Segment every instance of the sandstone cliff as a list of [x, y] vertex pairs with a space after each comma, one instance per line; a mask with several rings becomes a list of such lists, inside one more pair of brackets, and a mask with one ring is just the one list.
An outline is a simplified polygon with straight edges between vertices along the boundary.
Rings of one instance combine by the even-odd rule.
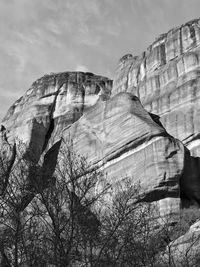
[[[77, 153], [86, 156], [91, 165], [100, 168], [104, 173], [106, 181], [114, 187], [118, 183], [123, 183], [124, 178], [129, 177], [133, 185], [140, 182], [141, 188], [140, 200], [157, 203], [161, 213], [179, 212], [180, 208], [193, 206], [200, 207], [200, 156], [200, 45], [200, 20], [193, 20], [158, 37], [154, 43], [140, 56], [127, 55], [121, 58], [117, 67], [114, 81], [107, 78], [90, 73], [76, 72], [68, 72], [46, 75], [34, 82], [29, 90], [11, 106], [2, 122], [0, 133], [0, 153], [2, 173], [0, 183], [0, 195], [3, 195], [9, 179], [10, 172], [16, 161], [20, 142], [26, 143], [26, 148], [23, 152], [25, 161], [31, 157], [31, 161], [26, 166], [26, 173], [23, 177], [26, 181], [27, 190], [24, 195], [20, 196], [16, 208], [21, 211], [31, 202], [37, 192], [31, 192], [32, 179], [31, 174], [33, 166], [31, 162], [38, 163], [37, 178], [41, 180], [42, 190], [48, 186], [48, 182], [53, 176], [61, 147], [69, 140], [73, 140], [74, 148]], [[186, 234], [173, 241], [172, 246], [175, 252], [178, 248], [181, 253], [190, 246], [190, 239], [195, 235], [199, 236], [199, 221]]]
[[[200, 202], [200, 196], [199, 192], [200, 184], [198, 180], [199, 174], [199, 166], [198, 159], [194, 159], [180, 141], [175, 139], [167, 133], [156, 115], [145, 110], [138, 98], [130, 93], [119, 93], [110, 99], [112, 81], [106, 78], [86, 73], [62, 73], [43, 77], [35, 82], [32, 86], [9, 110], [2, 123], [1, 136], [1, 152], [6, 155], [8, 174], [16, 156], [16, 144], [21, 140], [25, 143], [27, 148], [34, 157], [34, 161], [38, 162], [41, 158], [44, 166], [45, 160], [50, 153], [52, 161], [49, 165], [52, 176], [59, 151], [59, 141], [62, 137], [66, 141], [72, 139], [77, 153], [86, 156], [92, 165], [97, 165], [103, 169], [109, 183], [114, 184], [128, 176], [134, 184], [140, 182], [143, 194], [141, 198], [146, 201], [158, 201], [162, 212], [172, 209], [179, 210], [180, 205], [188, 206], [192, 203], [198, 206]], [[54, 143], [58, 149], [52, 148]], [[45, 181], [46, 177], [40, 176]], [[194, 171], [190, 172], [191, 166]]]
[[180, 140], [190, 149], [193, 155], [200, 155], [200, 144], [199, 137], [200, 129], [199, 108], [200, 102], [199, 98], [200, 94], [199, 88], [200, 78], [199, 72], [200, 68], [199, 62], [200, 58], [200, 20], [193, 20], [179, 27], [170, 30], [169, 32], [158, 37], [154, 43], [148, 47], [146, 51], [139, 56], [126, 55], [120, 59], [116, 72], [112, 93], [114, 95], [120, 92], [130, 92], [139, 97], [146, 110], [160, 116], [162, 124], [171, 135]]
[[[43, 174], [48, 171], [48, 176], [52, 177], [56, 163], [62, 139], [66, 141], [73, 139], [75, 149], [80, 155], [85, 155], [93, 166], [97, 166], [103, 170], [108, 183], [114, 185], [129, 176], [133, 184], [140, 182], [142, 190], [141, 198], [143, 201], [158, 202], [161, 212], [177, 211], [182, 207], [193, 205], [200, 207], [200, 169], [199, 158], [193, 155], [200, 155], [200, 143], [199, 139], [200, 127], [199, 109], [200, 99], [199, 80], [200, 40], [200, 20], [195, 20], [174, 29], [159, 37], [141, 56], [126, 55], [121, 59], [117, 68], [113, 86], [110, 79], [89, 73], [75, 72], [69, 72], [47, 75], [37, 80], [25, 94], [11, 106], [2, 122], [0, 141], [1, 155], [5, 160], [5, 170], [6, 176], [1, 179], [0, 193], [4, 191], [10, 170], [16, 158], [17, 146], [20, 140], [26, 144], [26, 152], [30, 150], [35, 162], [42, 160], [39, 178], [43, 180], [46, 187], [47, 177]], [[23, 208], [33, 199], [34, 194], [21, 197]], [[26, 179], [30, 182], [28, 173]], [[28, 171], [32, 171], [30, 165]]]
[[169, 208], [178, 209], [180, 202], [180, 190], [179, 183], [183, 174], [185, 149], [183, 145], [177, 140], [168, 135], [164, 128], [154, 120], [152, 114], [149, 114], [142, 106], [138, 98], [128, 93], [119, 93], [111, 99], [107, 101], [100, 100], [93, 106], [75, 123], [68, 129], [64, 130], [63, 135], [64, 139], [72, 138], [75, 148], [78, 154], [85, 155], [93, 165], [98, 164], [98, 166], [102, 166], [108, 181], [113, 185], [126, 177], [130, 177], [133, 183], [140, 183], [143, 192], [142, 199], [148, 201], [160, 201], [161, 210]]
[[111, 91], [112, 81], [106, 78], [89, 73], [75, 72], [65, 72], [63, 73], [46, 75], [34, 82], [25, 95], [15, 102], [8, 111], [2, 122], [3, 127], [2, 131], [6, 137], [9, 143], [13, 143], [18, 139], [22, 140], [32, 151], [35, 156], [36, 160], [38, 160], [43, 151], [50, 147], [55, 142], [59, 140], [62, 134], [62, 129], [74, 123], [83, 113], [86, 110], [97, 101], [99, 97], [105, 99], [109, 98]]

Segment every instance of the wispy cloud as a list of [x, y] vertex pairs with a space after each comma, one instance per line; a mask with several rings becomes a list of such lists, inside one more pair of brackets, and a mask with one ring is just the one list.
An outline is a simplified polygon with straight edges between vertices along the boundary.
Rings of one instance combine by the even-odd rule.
[[113, 76], [113, 72], [119, 57], [128, 52], [135, 54], [142, 52], [149, 43], [153, 41], [156, 35], [166, 31], [174, 25], [180, 24], [195, 17], [199, 17], [199, 12], [200, 4], [199, 0], [128, 0], [124, 1], [120, 0], [47, 0], [43, 1], [39, 0], [0, 0], [0, 7], [0, 117], [6, 104], [10, 105], [16, 95], [20, 96], [36, 78], [40, 77], [45, 73], [69, 70], [73, 70], [88, 71], [104, 75]]
[[77, 65], [75, 69], [75, 71], [89, 72], [87, 71], [89, 71], [87, 67], [84, 65]]

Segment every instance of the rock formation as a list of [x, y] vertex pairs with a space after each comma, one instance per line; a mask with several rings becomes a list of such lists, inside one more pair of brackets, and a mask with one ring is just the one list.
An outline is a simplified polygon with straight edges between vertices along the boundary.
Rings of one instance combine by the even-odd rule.
[[140, 183], [143, 194], [141, 198], [148, 201], [160, 201], [161, 209], [167, 208], [167, 203], [174, 208], [178, 207], [180, 199], [180, 190], [179, 183], [183, 174], [185, 149], [182, 143], [168, 135], [163, 127], [153, 120], [153, 116], [144, 110], [138, 98], [128, 93], [119, 93], [111, 99], [107, 101], [100, 100], [93, 106], [76, 122], [69, 128], [63, 131], [63, 138], [67, 140], [72, 137], [74, 147], [78, 154], [86, 156], [89, 161], [93, 165], [103, 166], [104, 172], [110, 184], [114, 184], [127, 177], [131, 179], [133, 183]]
[[29, 90], [18, 100], [11, 106], [2, 122], [5, 136], [10, 143], [15, 142], [12, 140], [20, 139], [30, 148], [37, 161], [44, 150], [48, 148], [61, 137], [62, 129], [70, 125], [80, 118], [85, 110], [96, 102], [99, 97], [107, 99], [110, 96], [112, 81], [106, 78], [89, 73], [75, 72], [65, 72], [63, 73], [46, 75], [34, 82]]
[[[198, 138], [200, 130], [198, 105], [200, 92], [198, 88], [199, 78], [200, 32], [200, 20], [195, 20], [172, 30], [161, 36], [140, 56], [125, 55], [120, 61], [117, 69], [113, 87], [110, 79], [89, 73], [77, 72], [69, 72], [47, 75], [37, 80], [25, 94], [11, 106], [2, 122], [1, 135], [1, 151], [7, 162], [7, 177], [15, 158], [16, 150], [15, 146], [21, 140], [26, 143], [27, 151], [34, 155], [34, 161], [37, 162], [42, 159], [41, 169], [49, 167], [52, 176], [59, 151], [61, 138], [67, 139], [72, 138], [77, 152], [87, 156], [92, 165], [96, 165], [103, 169], [109, 183], [114, 184], [129, 176], [133, 183], [141, 182], [142, 192], [141, 198], [146, 201], [159, 201], [161, 210], [179, 209], [180, 205], [185, 206], [195, 205], [200, 207], [200, 181], [199, 158], [192, 157], [189, 150], [182, 144], [187, 145], [193, 155], [198, 155], [199, 142]], [[46, 178], [41, 176], [45, 184]]]
[[194, 156], [200, 156], [200, 142], [199, 140], [200, 126], [199, 108], [200, 104], [200, 92], [199, 88], [200, 82], [200, 32], [200, 20], [193, 20], [179, 27], [170, 30], [169, 32], [158, 37], [154, 43], [148, 47], [146, 51], [139, 56], [126, 55], [120, 59], [116, 72], [112, 93], [114, 95], [120, 92], [130, 92], [139, 97], [146, 110], [160, 116], [162, 124], [171, 135], [180, 140], [188, 147]]
[[[23, 210], [34, 197], [35, 192], [30, 191], [33, 181], [32, 173], [33, 163], [38, 165], [37, 178], [42, 189], [48, 186], [49, 179], [52, 179], [60, 149], [68, 140], [73, 140], [74, 148], [78, 154], [86, 156], [91, 165], [102, 169], [109, 184], [123, 183], [124, 178], [129, 177], [133, 184], [140, 183], [141, 187], [140, 200], [150, 202], [157, 202], [161, 213], [177, 212], [181, 207], [200, 206], [200, 157], [200, 121], [200, 20], [193, 20], [162, 35], [140, 56], [133, 56], [129, 54], [120, 59], [116, 72], [114, 83], [110, 79], [89, 73], [77, 72], [67, 72], [47, 75], [37, 80], [25, 94], [11, 106], [2, 122], [0, 133], [0, 153], [1, 165], [0, 196], [4, 193], [12, 167], [17, 158], [20, 141], [26, 144], [26, 148], [23, 152], [23, 160], [31, 159], [27, 166], [26, 183], [28, 193], [19, 197], [17, 209]], [[199, 228], [195, 231], [194, 226], [186, 235], [179, 238], [172, 246], [181, 248], [182, 243], [187, 244], [193, 230], [199, 235]], [[195, 225], [199, 227], [199, 222]]]
[[181, 235], [176, 239], [171, 241], [168, 245], [165, 253], [163, 259], [165, 262], [169, 262], [169, 255], [173, 261], [174, 263], [175, 261], [176, 266], [184, 266], [185, 263], [189, 266], [199, 266], [199, 256], [200, 242], [199, 244], [200, 238], [200, 221], [196, 221], [195, 223], [190, 226], [186, 233]]
[[[39, 161], [41, 166], [38, 166], [38, 176], [40, 180], [39, 184], [43, 187], [47, 186], [48, 181], [52, 176], [54, 172], [60, 147], [62, 132], [64, 128], [69, 126], [79, 119], [84, 112], [100, 98], [105, 99], [109, 98], [111, 90], [112, 81], [106, 78], [89, 73], [75, 72], [66, 72], [64, 73], [46, 75], [34, 82], [29, 90], [18, 100], [11, 106], [2, 122], [0, 139], [1, 153], [0, 157], [3, 168], [3, 172], [1, 175], [0, 194], [4, 192], [13, 165], [17, 160], [16, 155], [23, 158], [23, 153], [28, 162], [24, 163], [28, 169], [26, 174], [27, 186], [31, 189], [33, 181], [32, 176], [33, 171], [32, 160], [36, 165]], [[24, 207], [33, 199], [34, 195], [33, 193], [22, 195], [19, 201], [19, 206]], [[21, 149], [21, 142], [26, 145]], [[16, 147], [16, 145], [21, 150], [16, 152]]]

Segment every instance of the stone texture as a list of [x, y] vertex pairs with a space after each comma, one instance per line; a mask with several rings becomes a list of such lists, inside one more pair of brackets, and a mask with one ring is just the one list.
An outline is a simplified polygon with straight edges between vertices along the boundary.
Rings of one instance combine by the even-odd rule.
[[17, 201], [16, 206], [23, 210], [34, 197], [35, 192], [31, 192], [32, 184], [36, 183], [40, 186], [40, 190], [48, 185], [48, 181], [52, 178], [55, 169], [61, 141], [60, 140], [63, 128], [67, 127], [82, 116], [84, 110], [86, 110], [97, 101], [99, 97], [106, 100], [110, 96], [112, 81], [106, 78], [89, 73], [75, 72], [67, 72], [63, 73], [47, 75], [37, 80], [25, 94], [11, 106], [2, 122], [0, 133], [0, 157], [1, 171], [0, 194], [4, 193], [7, 184], [12, 175], [12, 168], [15, 164], [19, 168], [18, 172], [20, 177], [22, 168], [25, 172], [24, 176], [28, 193], [22, 194]]
[[[185, 265], [188, 266], [199, 266], [199, 259], [200, 239], [200, 221], [197, 221], [193, 224], [192, 224], [186, 233], [183, 234], [179, 237], [168, 244], [168, 248], [166, 249], [166, 253], [163, 258], [165, 262], [169, 262], [169, 255], [175, 264], [175, 266], [181, 267]], [[169, 251], [169, 247], [170, 249], [170, 254]]]
[[15, 143], [13, 144], [9, 144], [6, 137], [6, 131], [4, 127], [2, 125], [0, 133], [0, 196], [4, 194], [5, 189], [6, 189], [10, 173], [15, 160], [16, 154], [16, 147]]
[[[0, 133], [0, 197], [4, 194], [8, 181], [11, 177], [14, 164], [21, 163], [18, 175], [22, 169], [25, 182], [25, 190], [17, 195], [14, 205], [16, 209], [21, 212], [27, 207], [37, 193], [37, 189], [42, 190], [47, 187], [49, 182], [55, 180], [54, 173], [61, 146], [72, 139], [75, 151], [81, 155], [86, 156], [92, 167], [96, 166], [103, 170], [106, 181], [114, 187], [117, 183], [122, 183], [128, 176], [133, 184], [141, 183], [141, 201], [157, 202], [161, 215], [179, 211], [180, 207], [185, 208], [192, 206], [200, 207], [200, 158], [195, 156], [200, 154], [200, 20], [194, 20], [171, 30], [167, 33], [162, 35], [140, 56], [133, 56], [129, 54], [121, 58], [117, 69], [113, 87], [110, 79], [89, 73], [77, 72], [69, 72], [47, 75], [37, 80], [25, 94], [11, 106], [2, 122]], [[184, 235], [173, 241], [172, 252], [179, 256], [187, 251], [193, 237], [200, 239], [199, 221]], [[20, 152], [20, 140], [27, 146]], [[200, 249], [198, 244], [195, 250]]]
[[157, 114], [161, 117], [161, 122], [169, 133], [183, 142], [191, 151], [194, 156], [200, 155], [200, 143], [199, 139], [200, 127], [200, 63], [200, 20], [193, 20], [179, 27], [172, 29], [168, 33], [160, 35], [155, 41], [142, 55], [138, 56], [127, 55], [120, 59], [116, 72], [112, 93], [114, 95], [120, 92], [131, 92], [140, 98], [141, 101], [147, 111]]
[[141, 198], [146, 201], [160, 201], [160, 206], [163, 212], [165, 208], [174, 209], [179, 208], [180, 200], [180, 180], [183, 175], [185, 154], [185, 149], [182, 143], [168, 135], [164, 128], [154, 120], [154, 116], [145, 111], [137, 97], [134, 96], [129, 93], [119, 93], [111, 99], [107, 101], [100, 100], [93, 106], [76, 122], [69, 128], [63, 131], [63, 137], [66, 141], [72, 138], [74, 147], [78, 154], [85, 155], [92, 165], [102, 166], [109, 183], [114, 184], [129, 176], [133, 183], [140, 183], [143, 192]]
[[[180, 204], [184, 207], [192, 205], [200, 206], [200, 165], [199, 158], [192, 157], [182, 143], [167, 133], [165, 127], [170, 133], [179, 138], [191, 149], [194, 155], [198, 150], [199, 120], [198, 112], [199, 90], [198, 65], [200, 52], [199, 47], [199, 20], [188, 23], [161, 36], [140, 56], [134, 57], [130, 54], [123, 57], [120, 61], [116, 74], [113, 90], [112, 81], [107, 78], [88, 73], [76, 72], [69, 72], [47, 75], [34, 82], [30, 89], [10, 108], [2, 123], [0, 140], [1, 152], [5, 159], [8, 175], [15, 158], [16, 152], [15, 148], [19, 143], [18, 139], [22, 140], [27, 145], [26, 157], [29, 152], [34, 156], [34, 162], [40, 162], [39, 176], [45, 187], [48, 182], [44, 172], [49, 169], [51, 178], [52, 177], [60, 146], [59, 140], [62, 136], [66, 141], [71, 138], [78, 153], [86, 156], [92, 165], [97, 165], [104, 170], [109, 183], [114, 184], [121, 181], [127, 176], [131, 178], [133, 183], [141, 182], [142, 191], [141, 198], [145, 201], [159, 201], [161, 211], [179, 208]], [[28, 174], [27, 179], [27, 185], [31, 186], [31, 179]], [[112, 98], [109, 97], [112, 89]], [[133, 94], [137, 95], [141, 101], [135, 96]]]
[[23, 141], [35, 156], [36, 161], [38, 160], [43, 151], [49, 147], [58, 140], [63, 128], [68, 126], [81, 117], [84, 110], [86, 110], [97, 101], [99, 97], [107, 99], [110, 96], [112, 81], [106, 78], [89, 73], [77, 72], [66, 72], [56, 74], [46, 75], [34, 82], [29, 90], [18, 100], [11, 106], [2, 122], [7, 140], [12, 144], [14, 140], [19, 139]]

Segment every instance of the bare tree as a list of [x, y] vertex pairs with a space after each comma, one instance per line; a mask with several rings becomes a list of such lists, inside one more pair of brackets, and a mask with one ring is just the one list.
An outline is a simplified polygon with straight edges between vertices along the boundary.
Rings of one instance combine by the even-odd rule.
[[56, 266], [73, 266], [77, 263], [84, 262], [85, 266], [91, 266], [98, 241], [100, 230], [100, 223], [97, 212], [95, 208], [96, 205], [106, 193], [108, 186], [103, 186], [101, 191], [97, 193], [96, 188], [97, 183], [104, 179], [102, 172], [95, 168], [91, 168], [91, 165], [87, 162], [86, 158], [78, 155], [74, 151], [73, 144], [64, 144], [62, 149], [60, 151], [59, 157], [54, 177], [55, 177], [45, 190], [42, 189], [37, 196], [37, 204], [38, 214], [41, 214], [40, 220], [45, 227], [48, 234], [48, 240], [46, 239], [46, 244], [51, 252], [49, 256], [49, 264], [52, 264]]
[[[163, 266], [198, 266], [199, 257], [198, 253], [193, 253], [199, 239], [199, 235], [191, 235], [190, 243], [184, 251], [179, 251], [181, 256], [177, 257], [176, 241], [187, 232], [191, 224], [195, 222], [200, 216], [198, 211], [193, 209], [182, 211], [174, 220], [174, 214], [163, 217], [159, 214], [157, 205], [155, 204], [141, 202], [140, 195], [140, 184], [134, 185], [128, 177], [111, 188], [103, 174], [98, 168], [92, 167], [85, 157], [76, 154], [72, 144], [63, 144], [61, 149], [58, 142], [44, 157], [43, 162], [39, 163], [27, 153], [24, 144], [15, 156], [15, 160], [9, 170], [9, 177], [5, 176], [6, 164], [1, 157], [2, 166], [1, 171], [3, 179], [6, 183], [0, 197], [0, 244], [1, 266], [23, 267], [48, 266], [54, 267], [69, 266], [87, 266], [91, 267], [118, 266], [158, 267]], [[52, 159], [59, 149], [59, 155], [56, 166]]]

